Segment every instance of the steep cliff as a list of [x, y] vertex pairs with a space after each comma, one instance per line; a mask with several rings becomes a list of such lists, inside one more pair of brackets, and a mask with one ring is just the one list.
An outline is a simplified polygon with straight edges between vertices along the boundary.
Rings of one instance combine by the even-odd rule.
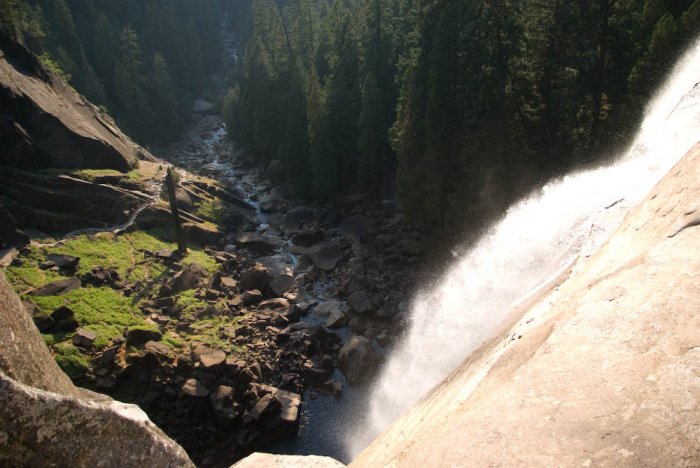
[[3, 150], [0, 154], [0, 164], [21, 167], [44, 168], [70, 168], [113, 169], [124, 172], [134, 168], [139, 156], [147, 156], [146, 152], [130, 140], [93, 105], [55, 75], [43, 67], [34, 55], [8, 37], [0, 35], [0, 138], [3, 142]]
[[696, 229], [700, 221], [700, 144], [688, 153], [629, 216], [607, 243], [572, 275], [499, 334], [486, 343], [443, 382], [355, 459], [352, 466], [695, 466], [700, 464], [700, 303], [700, 238]]

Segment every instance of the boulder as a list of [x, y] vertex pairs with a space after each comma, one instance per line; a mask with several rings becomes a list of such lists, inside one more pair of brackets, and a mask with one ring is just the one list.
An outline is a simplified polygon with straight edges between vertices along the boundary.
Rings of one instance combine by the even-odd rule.
[[379, 361], [378, 356], [369, 340], [362, 336], [354, 335], [341, 349], [339, 355], [339, 362], [341, 370], [351, 384], [356, 384], [365, 381], [372, 375]]
[[235, 292], [237, 289], [238, 285], [238, 281], [232, 277], [228, 276], [224, 276], [220, 278], [220, 287], [225, 291], [231, 292]]
[[216, 227], [197, 222], [187, 222], [182, 225], [183, 232], [187, 242], [193, 243], [202, 246], [213, 245], [217, 243], [221, 237], [221, 232]]
[[263, 300], [263, 296], [261, 292], [256, 289], [251, 290], [247, 290], [243, 292], [241, 296], [242, 302], [244, 306], [251, 306], [259, 303]]
[[210, 400], [220, 422], [231, 422], [241, 415], [240, 407], [235, 400], [235, 390], [229, 386], [221, 385], [216, 388], [216, 390], [210, 394]]
[[303, 231], [294, 235], [291, 240], [292, 244], [303, 247], [312, 247], [325, 239], [325, 235], [323, 230], [318, 229], [316, 230], [311, 230]]
[[71, 331], [75, 330], [80, 326], [76, 318], [73, 310], [66, 306], [61, 306], [52, 313], [50, 317], [55, 323], [58, 328], [64, 331]]
[[179, 209], [183, 210], [188, 212], [192, 210], [193, 206], [192, 200], [189, 194], [183, 188], [177, 187], [175, 194], [176, 199], [176, 203]]
[[28, 295], [33, 296], [57, 296], [64, 295], [79, 288], [81, 285], [80, 279], [74, 277], [64, 279], [55, 281], [34, 289], [27, 292]]
[[186, 380], [181, 389], [181, 395], [196, 398], [203, 398], [209, 396], [210, 392], [201, 382], [195, 379]]
[[171, 358], [173, 354], [173, 349], [161, 342], [157, 341], [147, 341], [144, 346], [144, 350], [157, 356], [161, 360]]
[[72, 343], [77, 347], [85, 348], [87, 349], [91, 348], [97, 336], [97, 333], [91, 330], [87, 330], [81, 328], [76, 331], [72, 338]]
[[347, 306], [345, 303], [338, 300], [329, 300], [313, 307], [312, 311], [313, 315], [321, 317], [326, 317], [332, 315], [336, 315], [339, 313], [343, 313], [347, 310]]
[[195, 288], [199, 286], [205, 277], [210, 276], [207, 270], [196, 264], [190, 264], [175, 275], [170, 283], [172, 293], [177, 293]]
[[128, 345], [142, 345], [150, 341], [160, 341], [162, 338], [162, 333], [159, 331], [154, 329], [140, 328], [136, 328], [128, 330], [126, 337], [126, 341]]
[[325, 271], [329, 271], [334, 269], [340, 260], [345, 256], [342, 247], [337, 242], [333, 241], [324, 244], [320, 244], [307, 250], [306, 254], [318, 268]]
[[74, 256], [62, 254], [50, 254], [46, 256], [46, 261], [51, 263], [57, 267], [62, 270], [75, 270], [79, 264], [80, 258]]
[[223, 350], [214, 349], [202, 344], [200, 344], [191, 350], [191, 357], [194, 362], [199, 362], [201, 367], [205, 370], [210, 371], [217, 371], [222, 369], [226, 362], [226, 354]]
[[328, 318], [325, 325], [329, 328], [338, 328], [343, 326], [348, 323], [348, 318], [346, 314], [340, 310], [335, 309], [328, 316]]
[[363, 291], [356, 291], [348, 296], [347, 301], [348, 306], [357, 314], [361, 314], [373, 311], [373, 307], [371, 299], [367, 293]]
[[270, 284], [270, 276], [266, 267], [262, 263], [258, 263], [252, 268], [247, 270], [240, 275], [239, 282], [239, 286], [240, 290], [244, 291], [256, 289], [262, 291], [267, 290]]
[[272, 280], [271, 285], [272, 292], [277, 296], [281, 296], [296, 286], [295, 278], [291, 275], [287, 274], [283, 274], [278, 276], [277, 276]]
[[277, 238], [270, 237], [257, 233], [245, 233], [238, 237], [236, 241], [238, 246], [245, 248], [259, 255], [265, 255], [273, 253], [282, 245]]
[[258, 421], [264, 416], [269, 415], [278, 410], [281, 406], [280, 402], [271, 394], [267, 394], [261, 398], [250, 412], [250, 415], [253, 420]]

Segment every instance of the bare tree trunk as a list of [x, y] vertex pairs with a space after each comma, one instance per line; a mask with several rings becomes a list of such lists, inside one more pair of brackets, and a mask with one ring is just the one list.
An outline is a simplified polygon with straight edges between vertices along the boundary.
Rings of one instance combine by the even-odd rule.
[[173, 217], [176, 237], [178, 245], [178, 252], [182, 255], [187, 255], [187, 249], [186, 242], [182, 228], [181, 222], [177, 205], [175, 184], [170, 166], [167, 170], [166, 181], [171, 211]]

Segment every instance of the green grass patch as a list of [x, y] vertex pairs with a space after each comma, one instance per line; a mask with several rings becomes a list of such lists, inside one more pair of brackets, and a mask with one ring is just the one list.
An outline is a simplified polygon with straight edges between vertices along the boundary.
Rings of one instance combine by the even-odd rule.
[[80, 378], [89, 370], [90, 365], [87, 357], [82, 354], [76, 347], [69, 343], [62, 343], [57, 345], [53, 348], [54, 352], [54, 358], [63, 371], [73, 380]]
[[[62, 305], [66, 305], [74, 311], [81, 327], [94, 331], [98, 334], [93, 346], [99, 349], [106, 346], [110, 339], [123, 334], [125, 328], [134, 328], [141, 327], [152, 329], [144, 321], [139, 310], [133, 306], [130, 299], [107, 287], [86, 287], [75, 290], [63, 296], [32, 297], [28, 298], [47, 314], [49, 314]], [[51, 335], [45, 335], [45, 341], [50, 345], [55, 344], [68, 338], [63, 332]]]

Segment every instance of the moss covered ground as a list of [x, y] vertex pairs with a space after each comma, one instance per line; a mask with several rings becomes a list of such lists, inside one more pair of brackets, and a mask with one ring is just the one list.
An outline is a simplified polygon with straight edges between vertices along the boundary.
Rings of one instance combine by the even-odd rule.
[[[176, 246], [168, 229], [156, 229], [149, 231], [137, 231], [118, 234], [105, 233], [79, 236], [52, 246], [32, 244], [19, 265], [10, 266], [5, 273], [23, 299], [36, 305], [41, 312], [49, 314], [62, 305], [67, 305], [73, 310], [81, 327], [95, 331], [97, 336], [93, 346], [95, 351], [105, 348], [113, 338], [123, 335], [125, 329], [144, 328], [152, 329], [158, 327], [144, 315], [139, 306], [145, 301], [157, 295], [161, 285], [172, 273], [164, 263], [145, 253], [164, 249], [175, 250]], [[188, 328], [175, 331], [174, 327], [166, 327], [162, 342], [174, 348], [180, 348], [192, 341], [207, 343], [234, 353], [245, 352], [223, 337], [222, 330], [226, 327], [235, 327], [239, 319], [229, 315], [225, 299], [213, 303], [205, 300], [192, 289], [179, 293], [176, 297], [180, 313], [176, 320], [191, 322]], [[118, 271], [122, 283], [136, 284], [135, 293], [128, 297], [121, 291], [105, 286], [99, 287], [87, 286], [79, 288], [65, 295], [41, 297], [26, 295], [29, 290], [65, 277], [58, 272], [40, 269], [38, 265], [53, 253], [81, 257], [76, 274], [84, 274], [97, 267], [110, 267]], [[59, 365], [74, 379], [79, 379], [89, 368], [90, 355], [71, 344], [73, 333], [55, 332], [42, 335], [52, 350]], [[188, 255], [182, 259], [182, 265], [195, 263], [214, 273], [219, 267], [213, 258], [196, 246], [190, 246]]]

